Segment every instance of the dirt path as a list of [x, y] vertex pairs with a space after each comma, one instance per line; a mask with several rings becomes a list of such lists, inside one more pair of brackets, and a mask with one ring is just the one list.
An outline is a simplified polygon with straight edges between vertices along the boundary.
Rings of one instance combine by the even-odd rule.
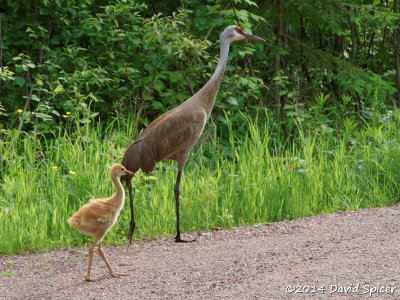
[[[87, 264], [87, 248], [59, 250], [45, 254], [35, 254], [23, 256], [0, 256], [0, 299], [190, 299], [315, 299], [338, 298], [345, 299], [374, 297], [382, 299], [400, 299], [400, 236], [399, 231], [400, 207], [396, 206], [306, 218], [253, 227], [246, 227], [202, 233], [195, 244], [175, 244], [172, 236], [130, 246], [104, 247], [107, 256], [117, 272], [129, 272], [130, 276], [122, 278], [110, 278], [104, 264], [96, 254], [92, 274], [101, 278], [99, 282], [89, 283], [84, 281]], [[291, 292], [295, 288], [299, 293]]]

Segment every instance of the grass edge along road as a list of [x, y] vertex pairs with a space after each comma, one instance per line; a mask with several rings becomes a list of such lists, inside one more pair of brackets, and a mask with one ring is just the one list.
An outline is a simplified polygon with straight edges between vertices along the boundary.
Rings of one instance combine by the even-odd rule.
[[[336, 211], [388, 205], [398, 202], [400, 170], [399, 132], [394, 122], [374, 127], [367, 126], [336, 137], [322, 133], [318, 136], [299, 131], [299, 140], [286, 149], [277, 147], [268, 123], [259, 125], [249, 120], [249, 129], [246, 135], [238, 137], [230, 127], [229, 141], [219, 142], [215, 129], [210, 141], [197, 145], [191, 155], [183, 174], [181, 192], [181, 219], [183, 231], [206, 230], [215, 227], [226, 227], [264, 223]], [[113, 187], [108, 177], [108, 166], [120, 161], [124, 151], [129, 144], [129, 133], [112, 123], [104, 129], [97, 125], [86, 125], [72, 137], [67, 134], [51, 140], [39, 139], [21, 134], [14, 144], [10, 152], [4, 153], [10, 141], [4, 141], [1, 145], [6, 161], [0, 193], [0, 254], [10, 254], [89, 244], [91, 239], [76, 232], [66, 222], [73, 212], [88, 200], [113, 193]], [[136, 237], [153, 237], [175, 233], [175, 207], [173, 191], [177, 166], [172, 162], [162, 162], [149, 176], [139, 171], [133, 178], [137, 226]], [[130, 218], [127, 201], [117, 223], [104, 240], [106, 244], [121, 244], [125, 242]]]

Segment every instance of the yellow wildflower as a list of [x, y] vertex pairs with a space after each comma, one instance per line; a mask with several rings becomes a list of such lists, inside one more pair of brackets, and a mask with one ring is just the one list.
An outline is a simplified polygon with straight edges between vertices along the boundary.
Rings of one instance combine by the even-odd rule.
[[56, 166], [53, 166], [52, 169], [55, 170], [59, 167]]
[[63, 118], [68, 118], [68, 115], [62, 115]]
[[22, 109], [18, 109], [18, 113], [23, 113], [23, 110]]
[[70, 112], [66, 112], [66, 115], [70, 115]]
[[73, 171], [71, 169], [69, 173], [72, 175], [74, 175], [77, 174]]

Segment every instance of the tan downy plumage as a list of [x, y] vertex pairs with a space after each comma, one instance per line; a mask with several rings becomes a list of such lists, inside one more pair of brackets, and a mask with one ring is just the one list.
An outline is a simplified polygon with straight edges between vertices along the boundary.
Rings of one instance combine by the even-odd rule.
[[94, 237], [93, 245], [89, 249], [89, 260], [88, 269], [86, 277], [86, 281], [96, 281], [100, 278], [90, 278], [92, 260], [96, 244], [99, 243], [98, 248], [98, 252], [105, 262], [110, 274], [114, 277], [126, 276], [129, 274], [119, 274], [114, 272], [107, 260], [101, 247], [102, 240], [106, 234], [116, 222], [119, 214], [124, 204], [125, 196], [124, 188], [118, 178], [125, 175], [131, 176], [134, 174], [127, 170], [120, 164], [114, 164], [111, 169], [110, 176], [116, 188], [116, 192], [110, 198], [94, 199], [90, 200], [90, 202], [84, 205], [67, 220], [69, 224], [83, 234]]
[[[177, 107], [167, 112], [156, 119], [148, 125], [139, 137], [137, 141], [128, 148], [123, 158], [122, 163], [126, 168], [134, 173], [140, 168], [147, 173], [152, 171], [157, 162], [165, 160], [175, 160], [178, 164], [178, 174], [174, 191], [175, 195], [177, 223], [177, 234], [175, 238], [176, 242], [186, 242], [180, 238], [179, 211], [179, 189], [181, 174], [189, 154], [202, 132], [206, 123], [210, 116], [221, 81], [223, 77], [227, 61], [229, 50], [229, 44], [233, 41], [247, 39], [266, 42], [262, 39], [244, 32], [241, 28], [234, 26], [229, 26], [222, 33], [220, 37], [220, 59], [216, 70], [210, 79], [197, 93]], [[126, 182], [129, 190], [131, 213], [131, 222], [128, 236], [130, 244], [135, 227], [131, 181], [132, 176], [128, 175], [123, 178]]]

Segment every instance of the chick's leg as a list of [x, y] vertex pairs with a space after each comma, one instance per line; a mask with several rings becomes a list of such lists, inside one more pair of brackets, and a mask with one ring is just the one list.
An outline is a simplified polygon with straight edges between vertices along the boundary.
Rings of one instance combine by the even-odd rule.
[[101, 240], [98, 247], [98, 252], [99, 254], [103, 259], [106, 265], [109, 270], [110, 274], [114, 277], [128, 276], [130, 274], [126, 274], [116, 273], [113, 271], [111, 266], [107, 260], [103, 251], [101, 247]]
[[88, 269], [86, 277], [86, 281], [93, 282], [97, 281], [100, 279], [98, 278], [92, 278], [90, 277], [92, 261], [94, 253], [94, 249], [97, 243], [97, 242], [96, 238], [93, 244], [89, 249], [89, 260]]

